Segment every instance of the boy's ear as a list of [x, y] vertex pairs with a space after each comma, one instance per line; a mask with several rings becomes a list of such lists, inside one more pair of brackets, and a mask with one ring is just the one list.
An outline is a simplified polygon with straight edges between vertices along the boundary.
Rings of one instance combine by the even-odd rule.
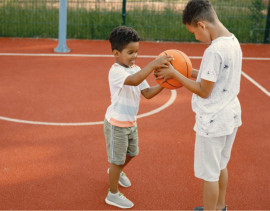
[[202, 28], [203, 29], [207, 28], [206, 27], [205, 23], [201, 21], [198, 21], [197, 24], [197, 26]]
[[113, 51], [113, 55], [116, 57], [119, 57], [120, 52], [118, 50], [114, 49]]

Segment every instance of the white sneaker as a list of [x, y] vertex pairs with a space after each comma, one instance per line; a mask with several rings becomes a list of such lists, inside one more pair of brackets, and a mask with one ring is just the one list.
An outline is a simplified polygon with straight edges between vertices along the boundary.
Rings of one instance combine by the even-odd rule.
[[130, 208], [134, 206], [134, 204], [121, 193], [119, 192], [115, 194], [113, 194], [109, 191], [106, 198], [105, 197], [105, 202], [110, 205], [115, 206], [121, 208]]
[[[131, 185], [131, 183], [129, 179], [123, 171], [121, 171], [119, 179], [119, 184], [123, 187], [130, 187]], [[110, 170], [108, 167], [107, 173], [109, 174], [109, 170]]]

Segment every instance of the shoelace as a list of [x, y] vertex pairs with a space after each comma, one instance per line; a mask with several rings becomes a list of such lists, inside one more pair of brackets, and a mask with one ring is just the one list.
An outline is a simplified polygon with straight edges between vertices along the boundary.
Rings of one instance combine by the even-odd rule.
[[122, 199], [126, 200], [127, 199], [124, 195], [124, 194], [119, 192], [119, 197]]
[[[124, 195], [123, 193], [119, 192], [119, 197], [125, 200], [127, 200], [127, 199]], [[110, 188], [109, 187], [108, 192], [110, 192]]]
[[121, 176], [126, 177], [126, 175], [122, 170], [121, 175]]

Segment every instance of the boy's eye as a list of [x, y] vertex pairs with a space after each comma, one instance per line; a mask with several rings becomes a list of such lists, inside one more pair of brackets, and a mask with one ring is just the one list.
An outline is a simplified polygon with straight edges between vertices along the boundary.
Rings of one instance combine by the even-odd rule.
[[130, 55], [135, 54], [139, 53], [137, 52], [139, 51], [128, 51], [127, 53]]

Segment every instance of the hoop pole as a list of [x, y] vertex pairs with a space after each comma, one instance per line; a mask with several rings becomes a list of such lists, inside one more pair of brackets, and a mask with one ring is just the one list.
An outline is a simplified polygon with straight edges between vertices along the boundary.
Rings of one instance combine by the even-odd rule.
[[122, 9], [122, 15], [123, 25], [126, 25], [126, 0], [123, 0]]
[[59, 21], [58, 38], [58, 44], [57, 48], [54, 49], [54, 52], [59, 53], [66, 53], [70, 52], [70, 49], [67, 47], [66, 42], [67, 23], [67, 0], [60, 0], [59, 13]]
[[268, 3], [268, 11], [267, 9], [268, 13], [267, 11], [266, 24], [265, 31], [264, 42], [265, 44], [269, 43], [269, 38], [270, 24], [270, 0]]

